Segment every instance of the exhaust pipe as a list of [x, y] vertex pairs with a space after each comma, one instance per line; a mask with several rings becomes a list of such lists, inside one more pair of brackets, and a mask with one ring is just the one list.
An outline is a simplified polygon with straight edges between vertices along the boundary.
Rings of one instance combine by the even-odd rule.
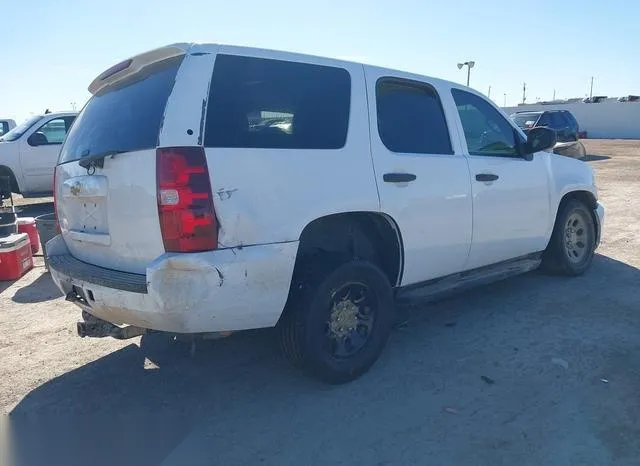
[[135, 326], [120, 327], [91, 315], [84, 310], [82, 314], [85, 320], [81, 322], [77, 322], [77, 333], [81, 338], [88, 337], [100, 338], [109, 337], [121, 340], [133, 338], [142, 335], [147, 332], [147, 329]]

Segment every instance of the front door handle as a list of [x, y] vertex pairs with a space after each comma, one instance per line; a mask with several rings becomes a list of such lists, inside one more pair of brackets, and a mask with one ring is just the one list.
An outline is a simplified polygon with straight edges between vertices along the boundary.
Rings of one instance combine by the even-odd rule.
[[491, 182], [496, 180], [499, 179], [499, 176], [494, 174], [481, 173], [476, 175], [476, 180], [482, 182]]
[[407, 173], [384, 173], [383, 178], [384, 182], [395, 183], [402, 183], [414, 181], [417, 178], [415, 174]]

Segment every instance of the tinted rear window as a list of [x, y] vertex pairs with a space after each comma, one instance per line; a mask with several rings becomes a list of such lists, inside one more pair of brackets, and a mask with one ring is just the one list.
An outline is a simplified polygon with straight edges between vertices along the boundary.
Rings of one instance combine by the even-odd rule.
[[441, 103], [438, 95], [434, 88], [424, 83], [389, 78], [378, 80], [376, 88], [377, 118], [379, 135], [383, 143], [390, 151], [400, 153], [437, 154], [453, 154], [447, 124]]
[[117, 152], [127, 152], [157, 147], [160, 128], [167, 100], [171, 92], [181, 58], [165, 61], [149, 68], [129, 79], [96, 94], [87, 104], [77, 118], [70, 131], [60, 153], [59, 163], [74, 161], [86, 156]]
[[215, 64], [210, 92], [205, 131], [205, 147], [247, 148], [314, 149], [339, 149], [345, 145], [347, 135], [350, 105], [351, 84], [349, 72], [342, 68], [276, 60], [226, 55], [217, 55]]

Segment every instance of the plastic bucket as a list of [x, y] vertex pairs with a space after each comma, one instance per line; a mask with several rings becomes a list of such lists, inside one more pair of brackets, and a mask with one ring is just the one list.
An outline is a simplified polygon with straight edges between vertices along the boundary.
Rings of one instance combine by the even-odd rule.
[[41, 246], [45, 261], [45, 267], [48, 271], [48, 265], [46, 249], [46, 243], [57, 235], [56, 221], [56, 217], [54, 213], [39, 216], [35, 218], [36, 226], [37, 228]]

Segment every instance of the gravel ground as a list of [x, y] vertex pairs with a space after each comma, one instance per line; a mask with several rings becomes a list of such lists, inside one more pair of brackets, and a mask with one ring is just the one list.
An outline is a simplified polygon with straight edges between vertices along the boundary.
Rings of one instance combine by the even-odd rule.
[[251, 332], [223, 340], [199, 343], [191, 356], [189, 344], [156, 336], [122, 342], [109, 339], [79, 339], [73, 332], [79, 312], [63, 300], [37, 258], [38, 266], [15, 284], [0, 283], [0, 410], [10, 414], [8, 424], [0, 425], [0, 442], [8, 444], [15, 464], [164, 464], [171, 465], [240, 464], [292, 464], [583, 465], [640, 465], [640, 331], [640, 224], [640, 141], [587, 141], [590, 165], [594, 166], [607, 216], [602, 245], [590, 271], [581, 278], [567, 279], [531, 273], [416, 309], [405, 310], [406, 323], [393, 334], [386, 351], [370, 373], [351, 384], [335, 387], [322, 385], [288, 368], [280, 359], [270, 331]]

